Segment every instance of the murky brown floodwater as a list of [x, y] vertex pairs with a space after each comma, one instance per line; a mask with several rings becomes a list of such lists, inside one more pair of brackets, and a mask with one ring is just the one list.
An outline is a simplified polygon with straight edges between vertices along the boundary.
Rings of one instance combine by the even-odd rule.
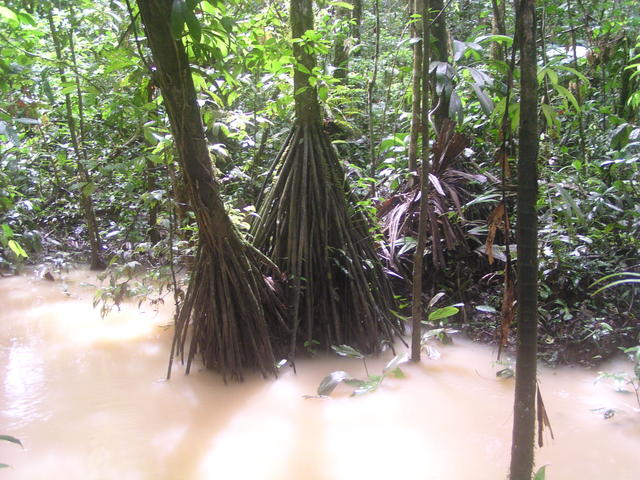
[[[170, 320], [169, 309], [158, 314], [130, 306], [102, 321], [91, 305], [92, 289], [80, 285], [91, 276], [82, 271], [70, 274], [65, 282], [52, 283], [30, 277], [0, 278], [0, 433], [20, 437], [26, 448], [0, 441], [0, 462], [13, 465], [0, 473], [3, 479], [210, 479], [293, 480], [416, 479], [475, 480], [504, 478], [508, 467], [512, 421], [513, 381], [496, 379], [492, 350], [459, 339], [454, 346], [440, 347], [442, 358], [404, 367], [407, 379], [388, 378], [377, 393], [349, 399], [347, 388], [339, 387], [333, 399], [304, 400], [302, 395], [314, 393], [318, 383], [327, 372], [340, 369], [362, 376], [362, 363], [334, 357], [299, 362], [297, 376], [288, 370], [277, 380], [251, 379], [243, 384], [226, 386], [211, 372], [196, 371], [187, 377], [176, 367], [172, 381], [164, 382], [171, 331], [161, 327]], [[577, 369], [541, 370], [542, 389], [556, 439], [537, 452], [537, 465], [549, 464], [547, 479], [562, 480], [587, 479], [636, 480], [640, 477], [640, 416], [633, 396], [617, 393], [606, 383], [593, 384], [597, 373]], [[591, 409], [614, 408], [617, 414], [608, 421]], [[370, 371], [380, 371], [384, 360], [369, 361]], [[609, 369], [630, 369], [628, 364], [619, 362]]]

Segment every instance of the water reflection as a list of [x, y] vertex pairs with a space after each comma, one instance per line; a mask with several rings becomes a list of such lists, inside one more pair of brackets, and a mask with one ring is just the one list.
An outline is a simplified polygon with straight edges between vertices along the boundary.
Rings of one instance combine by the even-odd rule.
[[[79, 284], [90, 274], [78, 271], [67, 278], [67, 293], [61, 285], [26, 277], [0, 279], [0, 360], [0, 431], [23, 439], [25, 450], [0, 444], [0, 460], [14, 466], [5, 476], [12, 479], [36, 479], [59, 475], [66, 479], [198, 479], [223, 478], [267, 480], [436, 479], [455, 480], [504, 478], [508, 463], [512, 420], [513, 380], [496, 379], [491, 350], [462, 341], [441, 349], [442, 359], [404, 367], [406, 379], [387, 379], [378, 392], [353, 400], [347, 387], [339, 386], [332, 399], [304, 400], [302, 395], [314, 393], [320, 379], [331, 370], [346, 370], [357, 376], [365, 375], [361, 363], [333, 357], [302, 360], [298, 364], [298, 376], [286, 370], [278, 380], [249, 379], [245, 384], [225, 386], [217, 375], [195, 369], [188, 378], [176, 367], [172, 381], [164, 381], [171, 333], [160, 326], [170, 320], [170, 311], [141, 313], [131, 305], [103, 320], [91, 306], [91, 291]], [[618, 394], [605, 383], [594, 384], [596, 373], [577, 369], [541, 370], [542, 390], [557, 440], [536, 453], [537, 464], [549, 464], [549, 479], [640, 479], [636, 456], [640, 448], [640, 414], [634, 408], [634, 397]], [[368, 362], [370, 371], [381, 371], [385, 358]], [[614, 417], [605, 421], [598, 408], [614, 409]], [[629, 368], [621, 362], [609, 369]]]

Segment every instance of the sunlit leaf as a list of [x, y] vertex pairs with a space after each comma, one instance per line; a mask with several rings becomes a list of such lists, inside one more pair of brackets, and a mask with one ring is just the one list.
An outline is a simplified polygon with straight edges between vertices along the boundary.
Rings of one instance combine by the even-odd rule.
[[320, 383], [317, 390], [318, 395], [322, 396], [326, 396], [330, 395], [341, 382], [352, 379], [354, 378], [348, 373], [344, 371], [334, 371], [327, 375]]
[[406, 363], [409, 359], [408, 353], [404, 352], [396, 356], [389, 361], [383, 370], [384, 374], [397, 369], [400, 364]]
[[0, 5], [0, 17], [6, 19], [10, 21], [18, 22], [18, 18], [15, 12], [8, 8]]
[[428, 319], [431, 322], [447, 318], [456, 314], [460, 311], [458, 308], [452, 306], [448, 306], [437, 309], [433, 311], [429, 314]]
[[334, 350], [334, 352], [341, 356], [346, 356], [346, 357], [362, 359], [365, 358], [364, 355], [352, 347], [348, 345], [340, 345], [338, 346], [334, 345], [330, 347]]
[[15, 240], [11, 239], [8, 242], [8, 246], [17, 257], [27, 258], [29, 256], [26, 252]]

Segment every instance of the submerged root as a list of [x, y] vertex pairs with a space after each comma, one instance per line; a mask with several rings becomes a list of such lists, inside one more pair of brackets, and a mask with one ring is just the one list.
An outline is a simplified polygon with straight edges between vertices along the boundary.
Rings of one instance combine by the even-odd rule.
[[349, 344], [367, 353], [377, 353], [384, 342], [391, 343], [394, 335], [403, 332], [399, 321], [392, 315], [393, 297], [385, 272], [379, 262], [366, 217], [362, 212], [348, 203], [345, 178], [334, 149], [324, 132], [316, 124], [304, 125], [297, 123], [276, 160], [277, 180], [259, 207], [259, 215], [252, 228], [255, 245], [275, 262], [289, 278], [286, 296], [289, 308], [288, 323], [291, 345], [289, 358], [293, 359], [297, 345], [318, 346], [323, 349], [338, 344]]
[[190, 371], [194, 358], [199, 355], [205, 367], [221, 372], [226, 383], [228, 379], [242, 381], [244, 370], [259, 370], [265, 377], [276, 372], [276, 356], [272, 342], [277, 346], [278, 334], [285, 325], [284, 310], [271, 277], [264, 277], [260, 270], [263, 263], [237, 238], [224, 238], [218, 249], [213, 249], [207, 245], [201, 247], [185, 298], [177, 315], [168, 376], [170, 376], [173, 358], [178, 356], [184, 364], [186, 356], [186, 374]]

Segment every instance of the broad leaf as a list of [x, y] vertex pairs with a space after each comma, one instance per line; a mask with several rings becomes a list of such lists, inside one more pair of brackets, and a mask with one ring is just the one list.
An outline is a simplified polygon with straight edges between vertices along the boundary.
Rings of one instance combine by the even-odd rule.
[[428, 319], [431, 322], [450, 317], [458, 313], [459, 309], [455, 307], [451, 306], [440, 308], [435, 310], [429, 314]]
[[383, 370], [383, 374], [387, 374], [388, 372], [395, 371], [398, 367], [400, 365], [407, 362], [409, 359], [408, 353], [404, 352], [398, 355], [391, 359], [388, 363]]
[[317, 390], [318, 396], [326, 396], [330, 395], [341, 382], [346, 381], [350, 381], [354, 378], [348, 373], [344, 371], [335, 371], [324, 377], [319, 385]]
[[17, 438], [9, 435], [0, 435], [0, 440], [7, 441], [21, 446], [22, 448], [23, 446], [23, 445], [21, 441]]
[[479, 85], [475, 83], [471, 83], [472, 87], [478, 98], [481, 107], [486, 116], [490, 116], [493, 111], [495, 107], [493, 102], [490, 97], [487, 96]]
[[342, 345], [336, 346], [334, 345], [330, 347], [339, 355], [352, 358], [356, 358], [361, 359], [365, 358], [364, 355], [352, 347], [348, 345]]

